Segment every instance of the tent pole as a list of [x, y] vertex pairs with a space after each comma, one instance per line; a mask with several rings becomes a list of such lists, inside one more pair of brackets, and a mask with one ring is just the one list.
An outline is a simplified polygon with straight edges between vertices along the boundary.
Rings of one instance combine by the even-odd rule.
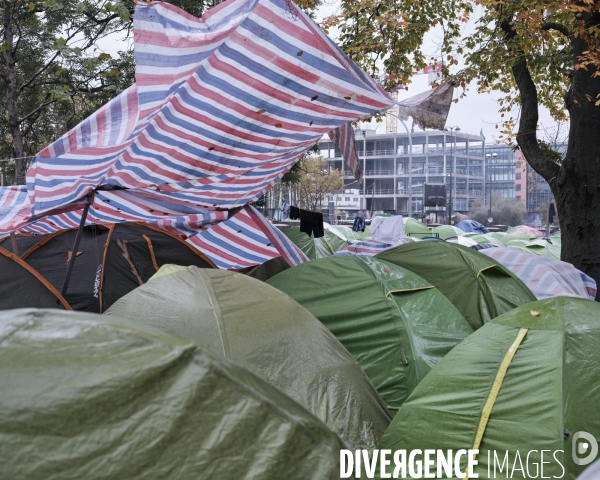
[[18, 257], [19, 256], [18, 247], [16, 240], [16, 237], [14, 232], [13, 230], [10, 234], [11, 241], [13, 254]]
[[61, 294], [64, 297], [67, 291], [75, 260], [77, 256], [77, 251], [87, 216], [88, 212], [91, 203], [91, 199], [88, 195], [88, 203], [85, 205], [77, 232], [68, 266], [65, 278], [62, 289]]

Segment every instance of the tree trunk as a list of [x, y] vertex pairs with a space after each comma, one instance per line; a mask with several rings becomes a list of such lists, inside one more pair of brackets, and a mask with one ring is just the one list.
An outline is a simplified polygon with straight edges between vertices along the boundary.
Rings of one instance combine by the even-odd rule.
[[15, 56], [13, 31], [11, 22], [12, 18], [11, 5], [9, 0], [3, 0], [3, 7], [4, 39], [5, 49], [4, 53], [5, 61], [6, 97], [8, 120], [12, 138], [13, 156], [15, 159], [15, 183], [20, 184], [24, 183], [25, 177], [25, 168], [23, 144], [17, 103], [19, 94], [17, 85], [16, 70], [16, 60]]
[[[571, 263], [577, 268], [594, 278], [600, 287], [600, 107], [595, 106], [595, 101], [600, 93], [600, 77], [593, 78], [594, 71], [587, 71], [581, 69], [574, 72], [572, 87], [566, 96], [566, 101], [570, 116], [570, 128], [567, 155], [555, 180], [550, 182], [555, 199], [561, 227], [562, 237], [561, 259]], [[588, 48], [586, 44], [578, 45], [575, 40], [575, 52]], [[600, 294], [595, 298], [600, 301]]]
[[[524, 58], [512, 67], [521, 98], [522, 109], [517, 140], [525, 158], [532, 168], [548, 182], [555, 198], [562, 234], [561, 260], [571, 263], [577, 268], [593, 278], [600, 287], [600, 134], [600, 108], [594, 105], [600, 94], [600, 76], [594, 78], [595, 67], [573, 68], [571, 87], [564, 98], [570, 115], [569, 143], [566, 157], [560, 166], [546, 157], [540, 148], [537, 140], [538, 106], [537, 91]], [[573, 48], [573, 64], [578, 66], [580, 55], [590, 47], [581, 36], [570, 35], [569, 39]], [[600, 12], [591, 16], [584, 16], [586, 23], [592, 26], [600, 23]], [[502, 25], [508, 40], [517, 35], [506, 20]], [[600, 291], [595, 299], [600, 302]]]

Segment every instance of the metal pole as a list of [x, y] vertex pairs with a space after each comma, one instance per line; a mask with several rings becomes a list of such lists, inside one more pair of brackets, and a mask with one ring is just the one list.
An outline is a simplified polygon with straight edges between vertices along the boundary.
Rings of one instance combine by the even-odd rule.
[[67, 291], [70, 279], [77, 254], [77, 251], [80, 241], [85, 223], [90, 205], [92, 200], [92, 196], [88, 196], [88, 203], [85, 205], [77, 232], [68, 266], [65, 278], [62, 289], [61, 294], [64, 297]]

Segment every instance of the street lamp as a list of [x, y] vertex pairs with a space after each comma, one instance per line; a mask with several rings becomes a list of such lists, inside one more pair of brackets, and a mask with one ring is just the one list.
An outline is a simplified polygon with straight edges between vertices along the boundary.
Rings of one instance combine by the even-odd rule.
[[452, 196], [453, 190], [453, 176], [452, 176], [454, 169], [456, 150], [456, 138], [454, 134], [461, 129], [457, 126], [453, 126], [451, 127], [447, 127], [443, 130], [451, 132], [451, 158], [450, 175], [445, 175], [450, 177], [449, 201], [447, 204], [448, 224], [451, 225], [451, 221], [453, 204], [453, 200]]
[[[409, 162], [408, 164], [409, 176], [408, 195], [409, 193], [408, 202], [408, 211], [409, 217], [412, 217], [412, 154], [413, 149], [412, 146], [412, 135], [404, 121], [396, 115], [390, 112], [385, 113], [394, 117], [401, 122], [405, 129], [408, 135], [409, 145]], [[396, 159], [397, 149], [397, 140], [396, 142], [396, 151], [394, 157]], [[394, 169], [396, 170], [398, 166], [394, 165]], [[397, 187], [397, 185], [394, 185], [394, 191]], [[397, 138], [397, 131], [395, 135]]]
[[[489, 161], [490, 165], [489, 164], [490, 168], [489, 189], [489, 202], [488, 219], [493, 219], [492, 214], [492, 175], [493, 169], [491, 165], [491, 160]], [[486, 159], [490, 159], [496, 157], [497, 157], [498, 153], [493, 153], [491, 154], [486, 154]], [[488, 220], [489, 224], [493, 221]]]

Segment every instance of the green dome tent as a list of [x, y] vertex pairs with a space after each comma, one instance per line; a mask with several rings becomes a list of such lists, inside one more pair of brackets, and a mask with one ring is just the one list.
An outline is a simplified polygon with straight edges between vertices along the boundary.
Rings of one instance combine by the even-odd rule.
[[0, 247], [0, 310], [31, 307], [38, 308], [54, 308], [71, 310], [70, 306], [54, 287], [34, 269], [18, 257]]
[[112, 479], [219, 479], [242, 478], [280, 479], [339, 479], [339, 450], [347, 447], [330, 429], [294, 401], [247, 370], [225, 359], [211, 354], [189, 341], [119, 319], [87, 313], [29, 309], [0, 312], [0, 328], [4, 335], [0, 348], [0, 382], [2, 389], [0, 408], [0, 462], [3, 478], [35, 480], [78, 478], [89, 480]]
[[473, 331], [462, 316], [443, 295], [428, 282], [403, 268], [371, 257], [349, 255], [317, 260], [299, 265], [270, 279], [268, 283], [288, 294], [311, 312], [329, 328], [357, 360], [376, 387], [391, 412], [395, 413], [418, 383], [445, 354]]
[[345, 239], [344, 235], [332, 227], [324, 228], [325, 235], [316, 239], [313, 235], [309, 236], [305, 233], [300, 231], [300, 227], [291, 227], [282, 231], [310, 260], [327, 257], [332, 255], [336, 252], [349, 245], [351, 243]]
[[352, 243], [368, 240], [372, 237], [371, 236], [370, 227], [367, 225], [364, 232], [354, 232], [351, 227], [344, 225], [332, 225], [332, 227], [338, 230], [346, 239], [348, 241]]
[[[442, 449], [479, 449], [478, 466], [474, 469], [480, 478], [523, 478], [523, 473], [517, 470], [512, 477], [507, 470], [495, 476], [488, 474], [488, 451], [493, 464], [495, 449], [500, 466], [508, 450], [508, 467], [512, 474], [514, 463], [518, 467], [517, 451], [524, 467], [528, 461], [531, 475], [525, 478], [558, 478], [572, 480], [586, 467], [574, 463], [572, 454], [574, 434], [583, 431], [600, 440], [600, 397], [597, 392], [600, 374], [600, 304], [588, 300], [565, 297], [556, 297], [521, 306], [489, 322], [450, 352], [422, 381], [401, 409], [386, 432], [379, 448], [392, 449]], [[543, 477], [534, 470], [541, 462], [541, 450], [546, 450]], [[485, 424], [484, 405], [490, 419]], [[566, 473], [554, 457], [555, 452]]]
[[543, 256], [557, 260], [560, 260], [561, 252], [561, 247], [560, 243], [550, 243], [547, 240], [529, 232], [524, 232], [517, 231], [507, 234], [499, 240], [500, 244], [507, 247], [514, 247], [535, 255]]
[[426, 225], [421, 222], [410, 217], [403, 217], [405, 236], [413, 236], [417, 238], [422, 238], [426, 236], [430, 236], [432, 232]]
[[391, 420], [383, 402], [362, 369], [342, 345], [316, 318], [285, 294], [262, 282], [238, 273], [192, 267], [163, 275], [163, 271], [172, 271], [174, 267], [166, 266], [155, 277], [116, 302], [106, 313], [149, 325], [191, 340], [215, 353], [235, 361], [276, 386], [321, 419], [353, 448], [374, 448]]
[[403, 267], [417, 274], [438, 288], [454, 305], [463, 315], [473, 329], [480, 328], [485, 322], [522, 304], [536, 300], [535, 296], [514, 274], [494, 260], [470, 248], [447, 242], [440, 241], [436, 242], [418, 242], [402, 245], [380, 253], [375, 257]]
[[432, 233], [435, 234], [437, 233], [441, 239], [445, 240], [448, 238], [465, 235], [465, 232], [459, 228], [451, 225], [442, 225], [432, 229]]

